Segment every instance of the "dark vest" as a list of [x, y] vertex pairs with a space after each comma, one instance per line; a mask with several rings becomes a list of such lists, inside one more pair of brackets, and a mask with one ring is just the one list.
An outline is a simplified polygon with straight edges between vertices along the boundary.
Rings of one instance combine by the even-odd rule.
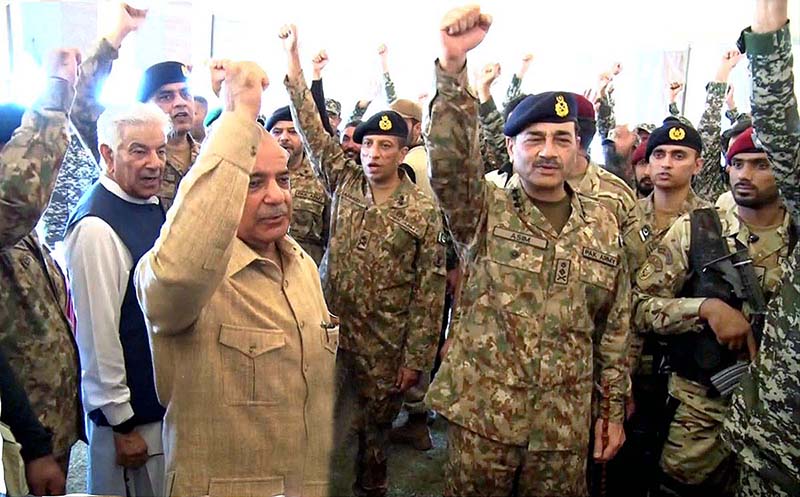
[[[68, 221], [67, 232], [85, 217], [94, 216], [103, 220], [111, 227], [129, 251], [133, 261], [122, 306], [119, 330], [125, 364], [127, 383], [131, 397], [130, 401], [134, 414], [131, 424], [140, 425], [162, 420], [166, 411], [158, 401], [155, 388], [152, 358], [144, 316], [137, 299], [133, 281], [135, 268], [140, 258], [154, 245], [165, 219], [165, 214], [160, 204], [136, 204], [128, 202], [107, 190], [98, 181], [83, 195]], [[89, 417], [99, 426], [110, 426], [100, 408], [89, 413]]]
[[[732, 282], [730, 278], [739, 276], [737, 271], [728, 272], [727, 278], [722, 268], [722, 264], [732, 264], [730, 251], [723, 236], [719, 217], [713, 208], [695, 210], [690, 214], [691, 226], [691, 238], [689, 254], [689, 276], [677, 296], [683, 298], [703, 297], [720, 299], [735, 309], [741, 310], [744, 302], [737, 296], [732, 283], [741, 284], [739, 279]], [[685, 378], [711, 387], [711, 377], [722, 370], [735, 364], [737, 360], [738, 354], [719, 344], [714, 333], [706, 324], [700, 333], [689, 332], [668, 338], [669, 350], [669, 365], [679, 375]]]

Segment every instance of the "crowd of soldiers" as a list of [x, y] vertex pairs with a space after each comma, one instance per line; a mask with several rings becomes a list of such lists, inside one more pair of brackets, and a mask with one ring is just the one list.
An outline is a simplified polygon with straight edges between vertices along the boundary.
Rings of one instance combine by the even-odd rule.
[[[339, 102], [325, 97], [321, 76], [329, 55], [315, 53], [310, 88], [301, 67], [297, 25], [282, 26], [277, 37], [285, 50], [287, 105], [262, 116], [261, 99], [271, 81], [254, 62], [210, 61], [211, 86], [224, 107], [209, 110], [207, 98], [191, 95], [188, 66], [169, 60], [147, 68], [132, 104], [107, 112], [97, 98], [126, 37], [145, 23], [147, 12], [121, 4], [118, 24], [83, 57], [73, 49], [56, 49], [47, 61], [48, 88], [32, 108], [0, 107], [0, 228], [2, 233], [0, 307], [0, 435], [3, 439], [1, 495], [63, 495], [71, 448], [81, 438], [89, 447], [87, 491], [100, 496], [325, 496], [346, 485], [355, 496], [383, 497], [391, 490], [387, 460], [392, 442], [431, 450], [430, 417], [439, 415], [448, 423], [444, 496], [800, 496], [800, 289], [797, 245], [800, 197], [800, 120], [794, 86], [787, 0], [756, 0], [754, 20], [720, 62], [697, 127], [674, 104], [684, 85], [671, 83], [669, 114], [660, 124], [616, 125], [613, 87], [621, 65], [601, 75], [597, 87], [582, 94], [556, 90], [525, 96], [520, 88], [533, 56], [524, 56], [499, 109], [490, 93], [501, 67], [488, 63], [470, 83], [466, 60], [491, 29], [492, 17], [477, 6], [454, 8], [442, 20], [433, 94], [399, 100], [389, 74], [386, 46], [379, 47], [387, 107], [365, 118], [370, 99], [360, 100], [346, 122]], [[746, 56], [752, 81], [750, 114], [738, 112], [727, 78]], [[353, 444], [356, 450], [353, 476], [334, 466]], [[596, 164], [589, 151], [599, 134], [605, 164]], [[392, 428], [403, 408], [408, 421]]]

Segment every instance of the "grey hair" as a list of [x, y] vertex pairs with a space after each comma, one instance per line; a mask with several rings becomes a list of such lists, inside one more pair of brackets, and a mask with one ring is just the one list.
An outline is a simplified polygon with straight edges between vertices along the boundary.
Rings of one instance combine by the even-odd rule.
[[129, 126], [149, 125], [159, 127], [167, 136], [171, 130], [171, 120], [159, 107], [151, 103], [135, 103], [127, 106], [103, 112], [97, 122], [98, 146], [105, 144], [115, 151], [121, 143], [123, 132]]

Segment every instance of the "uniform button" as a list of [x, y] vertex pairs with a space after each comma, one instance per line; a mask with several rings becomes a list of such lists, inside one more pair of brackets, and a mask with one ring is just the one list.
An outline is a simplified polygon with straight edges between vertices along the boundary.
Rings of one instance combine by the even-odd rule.
[[23, 267], [26, 269], [29, 267], [32, 261], [31, 257], [25, 256], [27, 257], [23, 258], [21, 262]]
[[255, 353], [257, 349], [255, 345], [251, 345], [249, 348], [250, 355], [251, 354], [255, 354]]
[[517, 258], [520, 256], [520, 252], [517, 250], [515, 249], [511, 251], [511, 255], [513, 258]]
[[288, 288], [289, 284], [288, 280], [284, 280], [284, 287], [287, 288]]
[[304, 328], [305, 324], [305, 322], [301, 320], [299, 324], [299, 326], [302, 330]]
[[309, 368], [308, 364], [304, 364], [303, 368], [304, 372], [308, 372]]
[[250, 153], [252, 157], [255, 157], [257, 154], [257, 150], [256, 146], [251, 146]]

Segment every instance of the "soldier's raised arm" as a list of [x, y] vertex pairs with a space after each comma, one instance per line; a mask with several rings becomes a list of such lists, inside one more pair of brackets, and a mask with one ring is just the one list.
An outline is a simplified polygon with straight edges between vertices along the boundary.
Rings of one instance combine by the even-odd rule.
[[311, 93], [307, 86], [301, 67], [297, 42], [297, 27], [293, 25], [284, 25], [279, 32], [288, 60], [287, 76], [284, 82], [291, 101], [291, 109], [296, 130], [301, 136], [316, 176], [322, 183], [328, 195], [331, 197], [345, 175], [361, 168], [353, 161], [346, 158], [337, 140], [326, 132], [316, 107]]
[[621, 71], [621, 66], [618, 62], [611, 71], [602, 73], [599, 77], [597, 92], [597, 101], [598, 105], [597, 112], [597, 126], [599, 135], [601, 139], [605, 140], [610, 132], [616, 127], [616, 121], [614, 109], [614, 102], [610, 86], [614, 76]]
[[752, 79], [751, 107], [756, 136], [767, 152], [779, 187], [786, 205], [796, 221], [800, 218], [800, 122], [797, 99], [794, 93], [793, 63], [791, 34], [789, 29], [787, 0], [757, 0], [754, 24], [742, 33], [743, 44], [750, 63]]
[[479, 114], [482, 145], [482, 157], [484, 164], [484, 174], [499, 168], [509, 160], [506, 144], [506, 138], [503, 132], [504, 120], [502, 115], [498, 109], [490, 91], [492, 85], [501, 72], [500, 64], [491, 63], [484, 66], [478, 77]]
[[[430, 167], [431, 185], [446, 216], [455, 242], [462, 250], [474, 243], [480, 226], [485, 220], [485, 198], [486, 190], [479, 148], [478, 111], [478, 100], [469, 92], [466, 65], [467, 52], [477, 46], [484, 38], [491, 24], [491, 17], [481, 13], [479, 7], [465, 7], [460, 9], [454, 9], [442, 22], [440, 29], [442, 44], [442, 53], [436, 64], [436, 93], [430, 105], [430, 114], [425, 135]], [[453, 23], [458, 18], [467, 20], [463, 23]]]
[[715, 79], [707, 84], [705, 109], [700, 119], [697, 129], [702, 139], [703, 147], [702, 157], [704, 161], [704, 166], [694, 179], [693, 186], [696, 193], [708, 201], [713, 202], [723, 193], [727, 191], [727, 186], [723, 181], [720, 167], [721, 163], [721, 144], [720, 140], [722, 107], [725, 100], [728, 87], [728, 79], [731, 71], [742, 57], [738, 50], [732, 50], [725, 53], [718, 69]]
[[118, 58], [120, 49], [123, 41], [130, 33], [139, 29], [145, 19], [147, 11], [133, 8], [122, 2], [119, 7], [118, 20], [115, 27], [95, 44], [81, 64], [81, 71], [76, 86], [75, 102], [71, 114], [71, 121], [97, 162], [99, 162], [99, 153], [97, 139], [97, 122], [99, 117], [105, 109], [99, 102], [99, 97], [105, 83], [111, 71], [113, 62]]
[[80, 56], [76, 49], [60, 49], [49, 55], [47, 64], [48, 84], [45, 92], [28, 112], [23, 115], [21, 125], [15, 132], [0, 154], [0, 247], [11, 246], [32, 231], [47, 205], [69, 142], [68, 118], [74, 97], [74, 88]]

